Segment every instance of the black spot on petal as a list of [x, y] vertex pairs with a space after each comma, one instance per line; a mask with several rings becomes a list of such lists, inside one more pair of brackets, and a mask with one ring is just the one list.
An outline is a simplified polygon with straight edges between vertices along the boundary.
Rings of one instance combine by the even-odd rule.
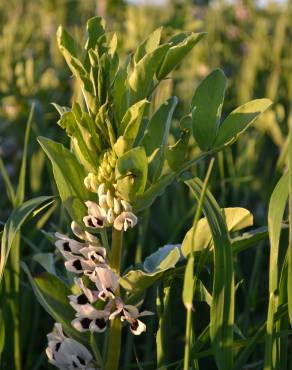
[[85, 294], [82, 294], [78, 296], [77, 299], [77, 303], [80, 305], [84, 305], [88, 303], [89, 303], [88, 299]]
[[103, 319], [96, 319], [95, 322], [96, 326], [98, 326], [101, 330], [105, 328], [106, 326], [106, 321]]
[[72, 264], [72, 265], [77, 271], [81, 271], [82, 269], [82, 265], [79, 259], [75, 260]]
[[68, 241], [67, 241], [63, 243], [63, 247], [64, 251], [71, 252], [71, 250], [70, 245]]
[[136, 320], [135, 318], [130, 326], [133, 331], [136, 331], [139, 325], [137, 318]]
[[76, 356], [79, 361], [81, 365], [86, 365], [86, 363], [84, 359], [77, 355], [78, 356]]
[[72, 364], [74, 368], [77, 368], [78, 366], [74, 360], [72, 363]]
[[81, 325], [83, 329], [89, 329], [90, 323], [93, 321], [88, 318], [83, 318], [80, 322]]
[[95, 225], [94, 225], [92, 220], [90, 217], [88, 220], [88, 225], [91, 227], [95, 227]]
[[55, 346], [55, 351], [58, 352], [60, 348], [61, 344], [61, 342], [57, 342]]
[[103, 221], [100, 219], [96, 219], [97, 223], [99, 226], [103, 226]]

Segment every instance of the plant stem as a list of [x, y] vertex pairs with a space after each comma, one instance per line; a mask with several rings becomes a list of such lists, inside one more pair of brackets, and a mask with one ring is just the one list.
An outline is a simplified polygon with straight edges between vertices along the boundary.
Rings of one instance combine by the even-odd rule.
[[[111, 323], [108, 339], [106, 355], [105, 370], [118, 370], [119, 364], [120, 353], [121, 341], [121, 322], [119, 318], [115, 318]], [[112, 237], [112, 246], [111, 267], [118, 275], [120, 274], [121, 260], [121, 256], [123, 236], [123, 231], [119, 231], [113, 228]], [[117, 295], [119, 292], [117, 290]]]

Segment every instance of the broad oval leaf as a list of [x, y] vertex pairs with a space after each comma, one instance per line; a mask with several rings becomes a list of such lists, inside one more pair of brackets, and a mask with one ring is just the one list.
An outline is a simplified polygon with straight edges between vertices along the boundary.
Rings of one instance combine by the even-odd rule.
[[52, 163], [53, 171], [60, 196], [65, 207], [73, 220], [82, 222], [83, 217], [88, 213], [85, 205], [85, 201], [92, 199], [92, 193], [89, 192], [84, 185], [84, 179], [86, 175], [85, 170], [72, 153], [61, 144], [43, 137], [39, 137], [38, 141]]
[[211, 148], [217, 134], [219, 126], [221, 114], [227, 82], [226, 76], [222, 70], [218, 69], [210, 73], [200, 84], [197, 88], [193, 97], [191, 106], [192, 108], [192, 118], [193, 134], [197, 143], [202, 151], [205, 151]]
[[136, 197], [143, 194], [146, 184], [147, 178], [148, 166], [147, 159], [145, 151], [143, 147], [136, 147], [127, 152], [122, 156], [118, 159], [116, 167], [117, 175], [117, 191], [121, 194], [123, 198], [131, 202], [131, 203], [135, 201]]
[[128, 78], [131, 105], [140, 100], [146, 98], [150, 92], [151, 87], [153, 83], [153, 79], [156, 71], [168, 49], [170, 45], [168, 44], [163, 44], [153, 51], [147, 54], [135, 65], [133, 70], [130, 74]]
[[190, 34], [186, 33], [182, 33], [173, 37], [170, 41], [173, 45], [169, 48], [156, 75], [158, 80], [160, 80], [166, 77], [182, 60], [192, 49], [201, 39], [206, 33], [192, 33]]
[[[164, 272], [174, 267], [180, 258], [180, 251], [177, 245], [169, 245], [161, 248], [156, 252], [146, 258], [142, 269], [130, 270], [124, 275], [120, 278], [120, 283], [123, 288], [132, 293], [137, 293], [146, 289], [163, 276]], [[158, 260], [155, 262], [156, 258]]]
[[164, 162], [167, 145], [168, 138], [173, 114], [178, 101], [177, 97], [174, 96], [169, 99], [158, 108], [151, 118], [147, 127], [145, 131], [144, 136], [141, 143], [145, 149], [147, 157], [151, 159], [149, 166], [149, 172], [150, 178], [153, 182], [160, 176]]
[[218, 147], [224, 145], [229, 145], [237, 139], [239, 135], [241, 135], [258, 117], [262, 113], [270, 107], [272, 103], [272, 101], [268, 99], [257, 99], [249, 102], [237, 108], [228, 115], [219, 128], [218, 134], [215, 140], [213, 147]]
[[[227, 227], [230, 232], [238, 231], [253, 225], [253, 217], [251, 213], [247, 210], [243, 208], [239, 207], [233, 208], [225, 208], [222, 210], [224, 214]], [[209, 246], [212, 242], [212, 235], [208, 221], [205, 217], [199, 220], [194, 238], [194, 250], [199, 251]], [[193, 227], [186, 234], [182, 243], [182, 252], [185, 257], [192, 251], [192, 247]]]

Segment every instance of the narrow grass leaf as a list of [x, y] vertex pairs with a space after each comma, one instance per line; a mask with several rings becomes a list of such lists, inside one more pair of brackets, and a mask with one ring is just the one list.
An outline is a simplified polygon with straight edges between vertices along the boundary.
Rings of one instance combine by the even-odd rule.
[[[214, 243], [214, 276], [212, 298], [212, 303], [210, 315], [210, 336], [217, 366], [221, 370], [231, 370], [233, 362], [233, 336], [234, 314], [234, 276], [231, 244], [226, 224], [222, 213], [216, 201], [210, 192], [207, 192], [203, 206], [203, 211], [209, 223]], [[198, 178], [185, 181], [198, 199], [199, 199], [203, 186], [201, 181]]]
[[42, 196], [37, 198], [32, 199], [25, 202], [19, 206], [12, 212], [5, 225], [2, 237], [1, 246], [0, 276], [0, 282], [1, 282], [4, 272], [5, 267], [9, 254], [12, 245], [20, 229], [25, 222], [32, 217], [38, 213], [38, 208], [41, 207], [42, 208], [49, 205], [54, 201], [52, 196]]

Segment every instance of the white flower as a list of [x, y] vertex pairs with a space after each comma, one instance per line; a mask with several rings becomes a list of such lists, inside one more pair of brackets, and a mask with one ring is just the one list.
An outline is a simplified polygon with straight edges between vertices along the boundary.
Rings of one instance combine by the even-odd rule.
[[107, 216], [106, 211], [97, 204], [91, 201], [88, 201], [85, 203], [88, 209], [88, 215], [83, 218], [83, 221], [87, 227], [96, 228], [102, 228], [106, 226], [107, 226]]
[[65, 262], [65, 268], [69, 271], [75, 273], [82, 273], [85, 271], [89, 271], [87, 270], [93, 271], [96, 265], [93, 261], [84, 259], [79, 257], [76, 258], [72, 259], [71, 259]]
[[72, 231], [76, 237], [77, 236], [79, 239], [83, 240], [88, 243], [95, 245], [100, 246], [100, 244], [99, 239], [95, 236], [86, 231], [83, 230], [79, 224], [74, 221], [72, 221], [71, 226]]
[[66, 259], [72, 258], [75, 254], [79, 254], [80, 249], [84, 248], [84, 243], [81, 243], [73, 239], [72, 239], [65, 235], [57, 232], [55, 235], [58, 239], [55, 243], [55, 245], [61, 253]]
[[61, 324], [55, 323], [54, 327], [53, 332], [47, 335], [48, 341], [48, 346], [46, 349], [46, 353], [48, 357], [49, 362], [55, 366], [63, 370], [71, 370], [84, 369], [88, 370], [92, 360], [92, 356], [88, 350], [81, 344], [73, 339], [66, 337], [63, 332]]
[[119, 283], [119, 279], [118, 275], [114, 273], [111, 269], [106, 266], [99, 266], [101, 267], [96, 267], [93, 273], [92, 274], [88, 274], [90, 278], [95, 284], [99, 292], [98, 296], [100, 299], [105, 301], [108, 297], [114, 299], [115, 295], [115, 291], [117, 290]]
[[109, 307], [106, 306], [104, 310], [96, 310], [94, 307], [90, 306], [90, 310], [89, 308], [86, 313], [81, 312], [77, 312], [76, 319], [74, 319], [71, 323], [72, 325], [77, 331], [82, 332], [90, 331], [93, 332], [103, 332], [106, 330], [107, 326], [107, 322], [109, 317], [110, 311]]
[[76, 311], [81, 314], [86, 315], [90, 312], [91, 312], [91, 304], [96, 302], [98, 299], [98, 293], [100, 293], [96, 290], [92, 290], [86, 287], [83, 282], [82, 278], [75, 278], [74, 281], [75, 283], [79, 288], [81, 292], [79, 295], [70, 295], [68, 296], [70, 303], [70, 304], [75, 310]]
[[124, 305], [123, 301], [119, 298], [117, 298], [116, 301], [116, 305], [117, 309], [109, 315], [109, 320], [113, 320], [115, 317], [119, 316], [121, 317], [121, 321], [126, 321], [130, 324], [130, 328], [131, 332], [135, 335], [140, 335], [141, 333], [146, 331], [146, 326], [143, 322], [138, 319], [138, 317], [153, 315], [153, 313], [149, 311], [143, 311], [139, 313], [139, 311], [136, 306], [130, 305]]
[[101, 264], [105, 264], [106, 260], [106, 252], [105, 248], [101, 247], [88, 246], [90, 247], [85, 247], [80, 250], [80, 254], [84, 256], [87, 260], [91, 261], [96, 265]]
[[123, 212], [115, 219], [114, 224], [114, 228], [120, 231], [122, 230], [127, 231], [128, 227], [133, 228], [137, 223], [137, 217], [131, 212], [126, 211], [124, 212]]

